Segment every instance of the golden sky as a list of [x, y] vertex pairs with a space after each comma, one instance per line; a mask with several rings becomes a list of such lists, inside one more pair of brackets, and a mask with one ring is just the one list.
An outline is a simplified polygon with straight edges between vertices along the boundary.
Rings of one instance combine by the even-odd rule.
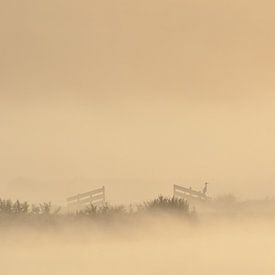
[[159, 192], [166, 191], [167, 181], [181, 178], [183, 183], [199, 185], [205, 180], [212, 182], [212, 193], [233, 192], [243, 196], [275, 196], [275, 174], [273, 165], [275, 158], [275, 98], [274, 94], [275, 82], [275, 22], [273, 1], [161, 0], [119, 1], [25, 0], [0, 0], [0, 123], [1, 127], [0, 144], [0, 182], [8, 182], [18, 177], [41, 179], [69, 179], [77, 177], [105, 179], [143, 179], [139, 185], [146, 190], [149, 179], [159, 180]]

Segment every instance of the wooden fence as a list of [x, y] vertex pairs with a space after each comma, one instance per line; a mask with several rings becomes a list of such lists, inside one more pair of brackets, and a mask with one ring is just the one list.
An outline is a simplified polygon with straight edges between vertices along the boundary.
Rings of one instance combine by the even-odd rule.
[[193, 190], [190, 186], [190, 188], [186, 188], [178, 185], [174, 185], [173, 190], [173, 196], [175, 197], [187, 199], [192, 199], [205, 200], [211, 199], [207, 195], [200, 191]]
[[96, 205], [103, 205], [105, 202], [105, 187], [103, 186], [102, 188], [96, 189], [89, 192], [82, 193], [71, 197], [67, 198], [67, 203], [69, 207], [81, 208], [82, 207], [89, 204]]

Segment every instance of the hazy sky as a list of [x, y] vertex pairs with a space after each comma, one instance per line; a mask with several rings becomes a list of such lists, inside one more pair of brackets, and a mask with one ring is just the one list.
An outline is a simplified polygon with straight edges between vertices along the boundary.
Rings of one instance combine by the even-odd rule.
[[[112, 1], [32, 0], [0, 0], [0, 165], [1, 186], [19, 177], [51, 181], [66, 180], [78, 178], [109, 179], [124, 179], [131, 197], [137, 199], [130, 191], [138, 187], [126, 179], [140, 179], [139, 189], [164, 192], [170, 188], [166, 183], [180, 178], [184, 184], [199, 186], [206, 180], [210, 181], [213, 194], [233, 192], [244, 197], [275, 196], [275, 146], [275, 93], [275, 22], [273, 1], [169, 0]], [[150, 187], [150, 180], [160, 183]]]

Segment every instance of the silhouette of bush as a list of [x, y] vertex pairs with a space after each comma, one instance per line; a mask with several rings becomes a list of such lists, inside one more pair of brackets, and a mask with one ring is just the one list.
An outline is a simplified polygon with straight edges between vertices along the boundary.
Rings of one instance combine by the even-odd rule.
[[185, 214], [190, 214], [190, 211], [189, 204], [186, 200], [174, 197], [170, 198], [161, 195], [157, 197], [157, 198], [150, 201], [145, 202], [144, 204], [139, 206], [139, 210], [155, 211], [174, 212]]
[[91, 204], [83, 210], [77, 212], [76, 211], [77, 215], [83, 216], [98, 217], [110, 217], [126, 214], [127, 212], [124, 206], [113, 206], [106, 204], [102, 206], [96, 206], [92, 204]]
[[54, 208], [50, 202], [46, 203], [46, 202], [35, 205], [34, 204], [30, 206], [27, 202], [21, 202], [18, 200], [14, 202], [10, 200], [4, 200], [0, 199], [0, 222], [5, 221], [12, 221], [22, 222], [43, 226], [46, 225], [56, 224], [63, 221], [78, 220], [78, 218], [86, 218], [106, 221], [116, 219], [132, 217], [134, 221], [136, 217], [142, 217], [145, 212], [150, 213], [154, 212], [173, 213], [184, 214], [191, 217], [192, 213], [189, 209], [189, 205], [186, 200], [180, 199], [174, 197], [170, 198], [160, 196], [155, 199], [145, 202], [141, 205], [137, 205], [134, 209], [132, 205], [128, 209], [124, 206], [113, 206], [105, 203], [103, 206], [96, 206], [91, 204], [85, 208], [69, 214], [64, 213], [57, 215], [62, 208]]
[[29, 204], [26, 202], [21, 203], [18, 199], [14, 204], [11, 200], [4, 200], [0, 199], [0, 213], [3, 214], [7, 215], [18, 214], [16, 215], [23, 214], [27, 214], [29, 210]]

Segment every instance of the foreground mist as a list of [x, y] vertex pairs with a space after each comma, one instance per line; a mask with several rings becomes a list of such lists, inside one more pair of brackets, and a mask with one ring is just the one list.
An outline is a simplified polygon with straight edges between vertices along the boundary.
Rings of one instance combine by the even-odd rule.
[[[127, 274], [215, 274], [275, 274], [274, 258], [275, 254], [275, 219], [273, 208], [270, 203], [263, 202], [266, 208], [247, 207], [243, 209], [236, 203], [219, 203], [219, 208], [200, 206], [195, 218], [191, 215], [180, 215], [172, 211], [143, 211], [138, 216], [134, 213], [127, 217], [120, 215], [113, 219], [107, 218], [95, 220], [83, 216], [67, 220], [68, 215], [58, 215], [54, 218], [60, 221], [51, 223], [46, 226], [43, 220], [41, 227], [36, 224], [13, 222], [1, 222], [0, 241], [0, 258], [2, 274], [69, 274], [112, 274], [116, 275]], [[43, 219], [48, 219], [44, 215]]]

